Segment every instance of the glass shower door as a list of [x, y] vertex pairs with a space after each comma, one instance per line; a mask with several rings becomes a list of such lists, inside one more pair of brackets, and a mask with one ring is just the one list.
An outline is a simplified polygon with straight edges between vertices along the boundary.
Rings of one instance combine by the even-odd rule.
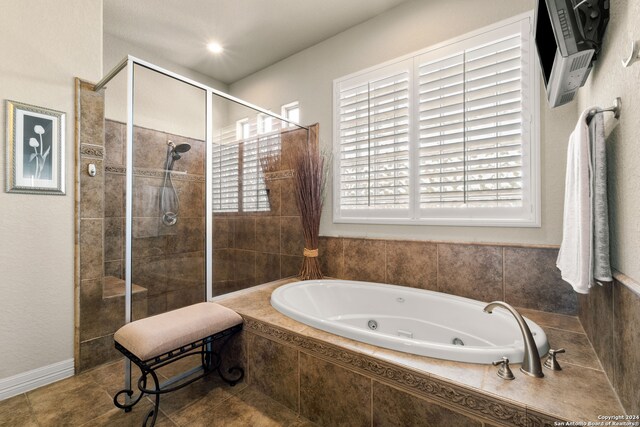
[[134, 301], [136, 289], [146, 289], [146, 311], [133, 312], [132, 320], [161, 313], [203, 301], [206, 297], [205, 258], [205, 190], [206, 124], [205, 111], [206, 91], [139, 65], [135, 65], [134, 73], [133, 180], [132, 193], [133, 199], [131, 232], [132, 258], [132, 278]]

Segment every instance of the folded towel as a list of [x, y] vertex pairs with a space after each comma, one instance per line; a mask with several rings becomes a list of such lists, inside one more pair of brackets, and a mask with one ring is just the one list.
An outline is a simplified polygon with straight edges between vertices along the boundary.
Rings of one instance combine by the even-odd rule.
[[592, 195], [593, 245], [591, 258], [593, 266], [592, 278], [598, 281], [612, 281], [609, 251], [609, 225], [607, 191], [607, 177], [605, 131], [603, 114], [596, 114], [589, 124], [591, 145]]
[[561, 271], [563, 280], [571, 284], [576, 292], [586, 294], [593, 283], [594, 277], [599, 280], [610, 280], [607, 203], [606, 180], [606, 161], [604, 128], [602, 114], [598, 114], [587, 124], [590, 108], [581, 114], [575, 129], [570, 137], [567, 158], [567, 167], [565, 183], [565, 197], [563, 223], [563, 237], [556, 265]]

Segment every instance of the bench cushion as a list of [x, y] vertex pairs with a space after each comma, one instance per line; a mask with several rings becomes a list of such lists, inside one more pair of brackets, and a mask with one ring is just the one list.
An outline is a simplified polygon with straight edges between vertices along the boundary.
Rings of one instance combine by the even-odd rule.
[[140, 359], [144, 361], [212, 335], [239, 324], [243, 322], [242, 317], [232, 310], [212, 302], [204, 302], [131, 322], [120, 328], [114, 335], [114, 340]]

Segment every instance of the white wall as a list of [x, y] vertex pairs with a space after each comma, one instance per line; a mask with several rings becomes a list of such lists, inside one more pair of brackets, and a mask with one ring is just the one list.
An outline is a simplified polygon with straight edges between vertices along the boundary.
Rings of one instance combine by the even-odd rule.
[[639, 282], [640, 280], [640, 179], [640, 62], [636, 62], [632, 67], [624, 68], [621, 64], [621, 59], [628, 57], [631, 41], [640, 41], [640, 28], [636, 19], [640, 16], [640, 2], [636, 0], [621, 0], [611, 3], [611, 17], [606, 33], [601, 55], [584, 87], [578, 93], [580, 111], [594, 105], [605, 107], [612, 105], [615, 97], [622, 97], [622, 107], [620, 120], [616, 121], [611, 114], [605, 114], [605, 125], [608, 136], [607, 145], [611, 234], [612, 266]]
[[97, 81], [102, 75], [102, 0], [28, 0], [16, 1], [2, 0], [0, 22], [1, 31], [0, 48], [4, 58], [0, 63], [0, 113], [4, 121], [6, 99], [18, 101], [67, 112], [66, 143], [66, 172], [67, 194], [63, 196], [25, 195], [4, 193], [6, 155], [3, 148], [0, 201], [3, 211], [0, 225], [0, 378], [6, 377], [73, 358], [74, 310], [74, 172], [75, 153], [74, 128], [74, 77]]
[[[323, 150], [330, 151], [332, 146], [332, 84], [334, 79], [432, 45], [532, 9], [535, 1], [487, 0], [417, 0], [404, 4], [230, 85], [230, 94], [278, 112], [280, 105], [296, 100], [300, 101], [302, 123], [320, 122], [320, 139]], [[577, 115], [575, 103], [550, 111], [543, 96], [541, 102], [541, 120], [542, 208], [542, 228], [521, 228], [361, 225], [332, 223], [332, 200], [331, 181], [328, 189], [321, 226], [321, 235], [466, 241], [507, 242], [542, 244], [559, 244], [562, 214], [563, 187], [567, 140]]]
[[[206, 122], [205, 111], [205, 91], [163, 75], [137, 66], [135, 70], [134, 115], [134, 123], [140, 126], [197, 139], [204, 139]], [[226, 84], [153, 54], [146, 50], [110, 34], [104, 33], [104, 70], [105, 74], [115, 67], [126, 55], [131, 55], [226, 93], [228, 89]], [[108, 84], [105, 97], [105, 116], [110, 119], [126, 122], [126, 73], [123, 69], [117, 77]], [[218, 97], [214, 97], [213, 119], [215, 126], [226, 122], [228, 103]]]

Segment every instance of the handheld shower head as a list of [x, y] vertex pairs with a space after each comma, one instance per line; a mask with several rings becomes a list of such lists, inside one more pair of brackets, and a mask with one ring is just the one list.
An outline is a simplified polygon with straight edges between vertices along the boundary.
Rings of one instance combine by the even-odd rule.
[[191, 145], [186, 143], [184, 143], [176, 146], [174, 145], [172, 149], [173, 152], [179, 153], [183, 153], [187, 152], [191, 149]]
[[188, 152], [191, 148], [191, 145], [186, 143], [176, 145], [173, 141], [169, 140], [166, 144], [169, 146], [168, 150], [168, 154], [167, 159], [170, 155], [172, 161], [168, 165], [167, 169], [172, 170], [174, 161], [181, 159], [181, 154]]

